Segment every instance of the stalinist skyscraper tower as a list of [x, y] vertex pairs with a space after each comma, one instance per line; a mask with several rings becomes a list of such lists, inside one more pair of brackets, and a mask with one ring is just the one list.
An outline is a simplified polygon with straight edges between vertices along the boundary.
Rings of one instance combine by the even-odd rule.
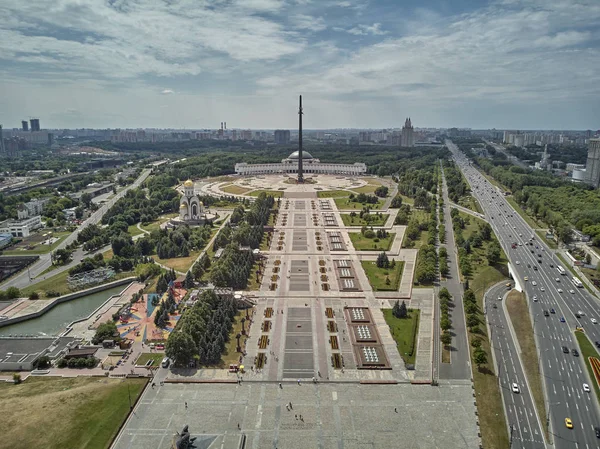
[[401, 142], [401, 147], [414, 147], [414, 136], [413, 134], [414, 130], [411, 121], [410, 117], [406, 119], [406, 120], [404, 125], [402, 129]]

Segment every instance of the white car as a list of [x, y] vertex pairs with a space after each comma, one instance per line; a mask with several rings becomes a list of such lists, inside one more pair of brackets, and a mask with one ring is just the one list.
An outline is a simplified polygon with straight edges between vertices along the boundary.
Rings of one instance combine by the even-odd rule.
[[546, 289], [542, 286], [540, 289], [540, 291], [544, 292], [545, 290]]
[[512, 383], [512, 389], [513, 393], [520, 393], [520, 390], [518, 385], [516, 384], [518, 383]]
[[594, 324], [597, 324], [597, 320], [595, 318], [591, 318], [591, 322]]
[[575, 294], [575, 292], [572, 288], [570, 291], [569, 289], [569, 293], [574, 294]]
[[555, 280], [558, 284], [560, 282], [560, 278], [555, 278]]
[[582, 311], [580, 310], [577, 312], [580, 316], [584, 316], [586, 314]]
[[591, 391], [589, 386], [586, 382], [585, 384], [584, 382], [583, 387], [584, 392], [589, 392]]
[[535, 286], [537, 285], [537, 282], [536, 281], [532, 281], [532, 285]]
[[533, 301], [536, 302], [538, 301], [538, 299], [536, 295], [533, 296]]
[[520, 265], [520, 262], [518, 261], [516, 261], [516, 265]]
[[558, 290], [557, 288], [558, 293], [563, 293], [563, 290], [559, 288]]

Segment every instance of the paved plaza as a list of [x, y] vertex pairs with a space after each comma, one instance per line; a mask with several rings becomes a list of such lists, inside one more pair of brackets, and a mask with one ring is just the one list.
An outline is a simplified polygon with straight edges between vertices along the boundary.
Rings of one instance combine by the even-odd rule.
[[[360, 385], [356, 383], [327, 383], [291, 382], [282, 384], [245, 381], [240, 384], [167, 384], [147, 389], [114, 446], [115, 449], [167, 449], [175, 435], [187, 424], [198, 448], [240, 449], [240, 438], [245, 435], [245, 447], [251, 449], [306, 449], [427, 448], [478, 448], [478, 438], [474, 424], [475, 412], [469, 384], [445, 385], [438, 387], [409, 385]], [[291, 401], [292, 408], [289, 412], [286, 407]]]
[[[389, 216], [382, 228], [395, 235], [387, 256], [405, 264], [397, 291], [373, 292], [360, 261], [374, 261], [382, 250], [356, 250], [348, 233], [360, 232], [360, 226], [345, 226], [334, 198], [316, 198], [319, 190], [360, 188], [375, 180], [319, 176], [317, 184], [293, 185], [285, 182], [285, 177], [276, 175], [234, 181], [236, 185], [256, 188], [285, 189], [269, 249], [261, 252], [265, 258], [263, 279], [259, 290], [250, 293], [254, 308], [243, 360], [246, 371], [240, 385], [236, 374], [217, 369], [188, 370], [176, 372], [159, 371], [159, 379], [167, 375], [167, 383], [147, 389], [114, 447], [151, 449], [169, 447], [176, 432], [188, 423], [198, 448], [338, 448], [476, 448], [480, 443], [471, 383], [467, 380], [455, 380], [436, 387], [431, 386], [433, 363], [434, 291], [429, 288], [412, 289], [417, 250], [400, 248], [406, 227], [393, 225], [398, 209], [389, 209], [389, 197], [380, 212]], [[385, 321], [382, 308], [391, 308], [396, 300], [405, 300], [407, 306], [421, 310], [415, 366], [407, 367]], [[205, 192], [215, 194], [222, 182], [203, 186]], [[389, 195], [396, 195], [394, 185]]]

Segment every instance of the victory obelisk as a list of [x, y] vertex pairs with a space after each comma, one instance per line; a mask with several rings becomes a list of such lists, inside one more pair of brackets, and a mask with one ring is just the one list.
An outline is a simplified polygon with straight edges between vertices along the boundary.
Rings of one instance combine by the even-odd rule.
[[302, 106], [302, 97], [300, 94], [299, 99], [299, 113], [298, 111], [299, 117], [299, 148], [298, 152], [299, 156], [298, 163], [298, 174], [297, 183], [304, 183], [303, 174], [303, 160], [302, 137], [302, 117], [303, 113]]

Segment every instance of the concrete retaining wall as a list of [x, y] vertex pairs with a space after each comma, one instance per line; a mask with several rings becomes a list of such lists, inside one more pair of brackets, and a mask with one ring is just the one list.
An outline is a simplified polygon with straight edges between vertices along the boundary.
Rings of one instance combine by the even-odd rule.
[[33, 312], [29, 314], [7, 319], [0, 322], [0, 328], [9, 325], [17, 323], [41, 316], [55, 306], [59, 304], [91, 294], [99, 292], [120, 285], [129, 284], [136, 280], [135, 276], [114, 281], [77, 292], [61, 296], [52, 301], [48, 301], [48, 304], [37, 312]]

